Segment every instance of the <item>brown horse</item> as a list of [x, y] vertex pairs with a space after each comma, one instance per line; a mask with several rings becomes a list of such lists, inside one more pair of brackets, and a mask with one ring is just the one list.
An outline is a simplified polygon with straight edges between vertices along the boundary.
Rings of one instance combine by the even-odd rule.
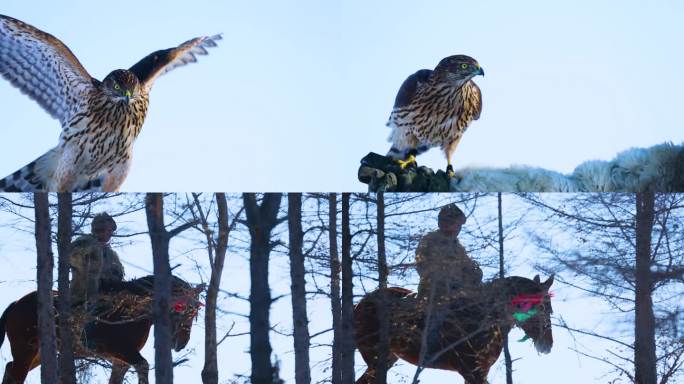
[[[96, 308], [83, 328], [84, 320], [75, 321], [74, 332], [77, 346], [75, 353], [77, 357], [95, 357], [109, 360], [112, 364], [112, 372], [109, 384], [121, 384], [128, 369], [133, 366], [137, 373], [140, 384], [148, 384], [149, 364], [139, 352], [146, 343], [152, 323], [151, 311], [154, 277], [149, 276], [130, 281], [103, 286]], [[29, 371], [40, 365], [39, 343], [37, 327], [37, 298], [35, 290], [9, 305], [0, 318], [0, 347], [6, 334], [10, 342], [13, 361], [7, 363], [2, 383], [7, 384], [23, 383]], [[199, 295], [204, 289], [204, 285], [194, 287], [182, 279], [172, 276], [172, 294], [171, 315], [174, 350], [179, 351], [186, 346], [189, 341], [192, 323], [196, 317], [201, 304], [198, 299]], [[60, 299], [55, 291], [55, 300]]]
[[[527, 337], [532, 339], [538, 352], [549, 353], [553, 343], [550, 318], [552, 312], [549, 289], [553, 281], [553, 276], [541, 283], [538, 275], [532, 280], [520, 277], [510, 277], [485, 283], [475, 292], [468, 294], [456, 294], [441, 306], [444, 320], [437, 330], [425, 326], [427, 321], [433, 322], [438, 310], [429, 311], [426, 303], [410, 291], [402, 288], [389, 288], [368, 293], [356, 306], [354, 312], [355, 338], [357, 347], [368, 367], [362, 376], [357, 380], [357, 384], [374, 384], [379, 355], [380, 333], [380, 322], [377, 315], [379, 302], [384, 299], [389, 319], [389, 347], [387, 365], [388, 370], [399, 358], [421, 367], [457, 371], [463, 376], [466, 384], [485, 384], [490, 367], [496, 362], [503, 348], [503, 337], [515, 326], [522, 327]], [[434, 340], [431, 347], [426, 347], [430, 336]]]

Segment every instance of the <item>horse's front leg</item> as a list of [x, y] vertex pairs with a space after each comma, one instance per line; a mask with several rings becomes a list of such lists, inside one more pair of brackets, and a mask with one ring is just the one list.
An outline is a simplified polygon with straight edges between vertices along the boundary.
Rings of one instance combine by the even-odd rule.
[[149, 384], [148, 373], [149, 375], [149, 364], [145, 358], [137, 352], [137, 357], [136, 361], [132, 364], [136, 371], [138, 376], [138, 384]]
[[[149, 365], [146, 359], [137, 351], [132, 351], [132, 352], [124, 354], [125, 358], [123, 359], [126, 361], [121, 364], [126, 364], [126, 363], [134, 368], [138, 376], [138, 384], [149, 384], [149, 378], [148, 380], [149, 370]], [[111, 380], [109, 384], [113, 383]]]
[[474, 370], [469, 372], [460, 372], [463, 377], [466, 384], [489, 384], [489, 381], [487, 379], [487, 374], [489, 369], [483, 370], [479, 367]]
[[122, 362], [118, 360], [112, 360], [112, 370], [109, 382], [109, 384], [122, 384], [125, 376], [130, 367], [130, 365], [126, 363]]

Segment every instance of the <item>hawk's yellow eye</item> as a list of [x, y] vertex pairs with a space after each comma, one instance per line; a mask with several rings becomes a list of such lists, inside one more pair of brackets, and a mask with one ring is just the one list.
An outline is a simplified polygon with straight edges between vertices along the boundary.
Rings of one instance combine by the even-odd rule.
[[121, 89], [119, 85], [117, 84], [115, 84], [114, 87], [114, 89], [118, 91], [119, 90]]
[[466, 69], [468, 68], [468, 64], [464, 63], [462, 65], [461, 63], [461, 67], [462, 69]]

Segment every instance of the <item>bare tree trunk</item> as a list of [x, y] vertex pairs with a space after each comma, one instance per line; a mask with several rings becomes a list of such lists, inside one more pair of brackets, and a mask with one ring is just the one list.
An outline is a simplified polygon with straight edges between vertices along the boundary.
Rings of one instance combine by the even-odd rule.
[[76, 384], [76, 380], [74, 358], [74, 342], [72, 328], [70, 324], [71, 320], [71, 302], [69, 282], [70, 262], [69, 263], [72, 226], [72, 197], [71, 193], [58, 193], [58, 228], [57, 232], [58, 252], [58, 288], [59, 296], [58, 305], [60, 337], [59, 350], [59, 371], [61, 384]]
[[[559, 242], [550, 248], [551, 241], [541, 247], [554, 254], [552, 261], [579, 278], [574, 280], [578, 287], [607, 302], [615, 309], [615, 301], [628, 301], [631, 294], [634, 301], [634, 338], [632, 350], [626, 349], [623, 341], [618, 337], [614, 338], [607, 335], [599, 335], [590, 330], [578, 330], [562, 325], [567, 329], [611, 341], [613, 345], [607, 357], [579, 352], [593, 359], [603, 361], [612, 367], [620, 377], [612, 381], [620, 381], [625, 377], [632, 382], [643, 384], [652, 384], [659, 380], [663, 384], [681, 370], [681, 353], [669, 347], [680, 341], [676, 322], [673, 327], [669, 324], [672, 314], [677, 319], [678, 296], [672, 296], [671, 291], [682, 277], [684, 256], [680, 251], [684, 243], [681, 199], [675, 195], [646, 193], [630, 194], [576, 194], [569, 198], [561, 198], [561, 204], [555, 206], [544, 203], [540, 196], [524, 196], [536, 205], [549, 209], [562, 219], [552, 224], [558, 229], [578, 238], [584, 251], [578, 253], [575, 245], [558, 252]], [[602, 241], [590, 241], [597, 237]], [[588, 281], [587, 286], [579, 281]]]
[[655, 318], [653, 310], [652, 294], [653, 286], [650, 274], [651, 260], [651, 239], [654, 222], [654, 210], [655, 198], [653, 193], [649, 192], [637, 193], [636, 200], [636, 265], [635, 338], [635, 383], [640, 384], [656, 384], [657, 379], [655, 333]]
[[351, 252], [350, 213], [350, 193], [342, 193], [342, 252], [341, 257], [342, 289], [341, 338], [341, 384], [350, 384], [354, 383], [355, 376], [354, 367], [354, 354], [355, 350], [353, 320], [353, 276]]
[[[380, 321], [379, 350], [376, 372], [375, 383], [380, 384], [385, 384], [387, 380], [387, 361], [389, 354], [389, 315], [387, 307], [387, 299], [382, 295], [378, 308], [378, 317]], [[376, 201], [377, 211], [377, 235], [378, 257], [377, 265], [378, 269], [379, 289], [385, 289], [388, 285], [388, 270], [385, 247], [385, 204], [383, 192], [378, 192]]]
[[[497, 195], [498, 205], [498, 218], [499, 252], [499, 272], [501, 280], [505, 277], [504, 256], [503, 220], [502, 209], [502, 195], [499, 191]], [[504, 351], [506, 374], [506, 384], [512, 384], [513, 382], [512, 371], [513, 373], [511, 355], [509, 350], [508, 333], [503, 334], [504, 340]]]
[[338, 251], [337, 234], [337, 195], [332, 192], [329, 196], [329, 234], [330, 256], [331, 280], [331, 285], [330, 289], [333, 333], [332, 356], [332, 384], [339, 384], [341, 379], [341, 342], [342, 338], [341, 331], [341, 311], [340, 288], [340, 264]]
[[154, 282], [153, 318], [154, 326], [155, 368], [156, 384], [173, 384], [173, 374], [171, 330], [170, 309], [171, 281], [171, 275], [169, 259], [169, 241], [170, 237], [165, 228], [164, 221], [163, 196], [159, 193], [148, 193], [146, 197], [146, 210], [149, 233], [151, 240], [153, 258]]
[[309, 336], [306, 296], [305, 262], [303, 252], [302, 205], [302, 193], [288, 193], [288, 222], [289, 242], [292, 308], [293, 312], [293, 330], [295, 361], [295, 384], [309, 384], [311, 380], [309, 360], [310, 334]]
[[227, 250], [229, 229], [227, 203], [225, 193], [217, 193], [216, 195], [218, 226], [218, 237], [215, 247], [215, 256], [213, 252], [214, 249], [212, 235], [208, 225], [208, 221], [201, 209], [199, 202], [195, 197], [202, 221], [202, 225], [206, 234], [208, 243], [208, 248], [211, 270], [211, 275], [207, 294], [205, 312], [205, 362], [201, 375], [203, 384], [218, 384], [217, 342], [216, 323], [216, 319], [217, 299]]
[[49, 212], [48, 193], [34, 193], [35, 211], [35, 233], [37, 257], [37, 291], [38, 313], [38, 329], [40, 349], [41, 383], [58, 383], [58, 378], [57, 350], [56, 343], [55, 316], [52, 290], [54, 261], [51, 246], [51, 226]]
[[281, 201], [282, 195], [270, 193], [264, 195], [261, 206], [258, 205], [255, 193], [244, 193], [243, 200], [251, 239], [250, 250], [250, 275], [251, 279], [250, 294], [250, 353], [252, 366], [251, 379], [251, 384], [271, 384], [274, 380], [274, 368], [271, 363], [271, 356], [272, 350], [269, 337], [270, 325], [269, 320], [271, 297], [268, 279], [269, 273], [269, 258], [272, 247], [271, 238], [271, 232], [278, 222], [277, 217]]

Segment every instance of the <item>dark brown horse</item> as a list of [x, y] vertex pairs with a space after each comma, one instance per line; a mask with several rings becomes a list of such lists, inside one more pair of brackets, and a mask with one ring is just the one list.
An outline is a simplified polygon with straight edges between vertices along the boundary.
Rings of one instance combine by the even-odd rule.
[[[527, 337], [532, 339], [538, 352], [549, 353], [553, 343], [550, 318], [552, 311], [549, 290], [554, 276], [542, 283], [536, 275], [534, 280], [520, 277], [497, 279], [482, 285], [480, 289], [468, 294], [457, 294], [441, 306], [444, 321], [439, 323], [439, 330], [424, 326], [429, 315], [432, 324], [438, 310], [430, 307], [410, 291], [402, 288], [389, 288], [368, 293], [356, 306], [354, 312], [355, 338], [357, 347], [368, 367], [362, 376], [357, 380], [356, 384], [370, 384], [375, 382], [375, 374], [378, 363], [380, 336], [380, 324], [377, 314], [380, 300], [385, 300], [389, 321], [389, 350], [387, 364], [388, 369], [400, 358], [412, 364], [427, 368], [433, 368], [456, 371], [462, 375], [466, 384], [484, 384], [491, 366], [496, 362], [503, 348], [503, 337], [515, 326], [522, 327]], [[431, 343], [426, 342], [430, 337], [435, 341]]]
[[[128, 369], [133, 366], [137, 373], [140, 384], [148, 383], [149, 364], [139, 352], [146, 343], [152, 323], [151, 308], [154, 277], [148, 276], [143, 278], [102, 287], [100, 297], [93, 313], [88, 315], [80, 314], [81, 319], [87, 316], [88, 320], [75, 320], [74, 333], [78, 345], [75, 352], [78, 357], [96, 357], [111, 361], [112, 369], [109, 384], [121, 384]], [[29, 371], [40, 365], [39, 344], [37, 328], [37, 298], [35, 290], [9, 305], [0, 318], [0, 347], [6, 334], [10, 342], [13, 361], [7, 363], [2, 383], [6, 384], [23, 383]], [[203, 284], [195, 287], [175, 276], [172, 279], [172, 301], [171, 305], [172, 339], [175, 351], [179, 351], [186, 346], [189, 340], [192, 323], [196, 317], [200, 306], [199, 295], [204, 288]], [[60, 299], [55, 291], [55, 300]]]

